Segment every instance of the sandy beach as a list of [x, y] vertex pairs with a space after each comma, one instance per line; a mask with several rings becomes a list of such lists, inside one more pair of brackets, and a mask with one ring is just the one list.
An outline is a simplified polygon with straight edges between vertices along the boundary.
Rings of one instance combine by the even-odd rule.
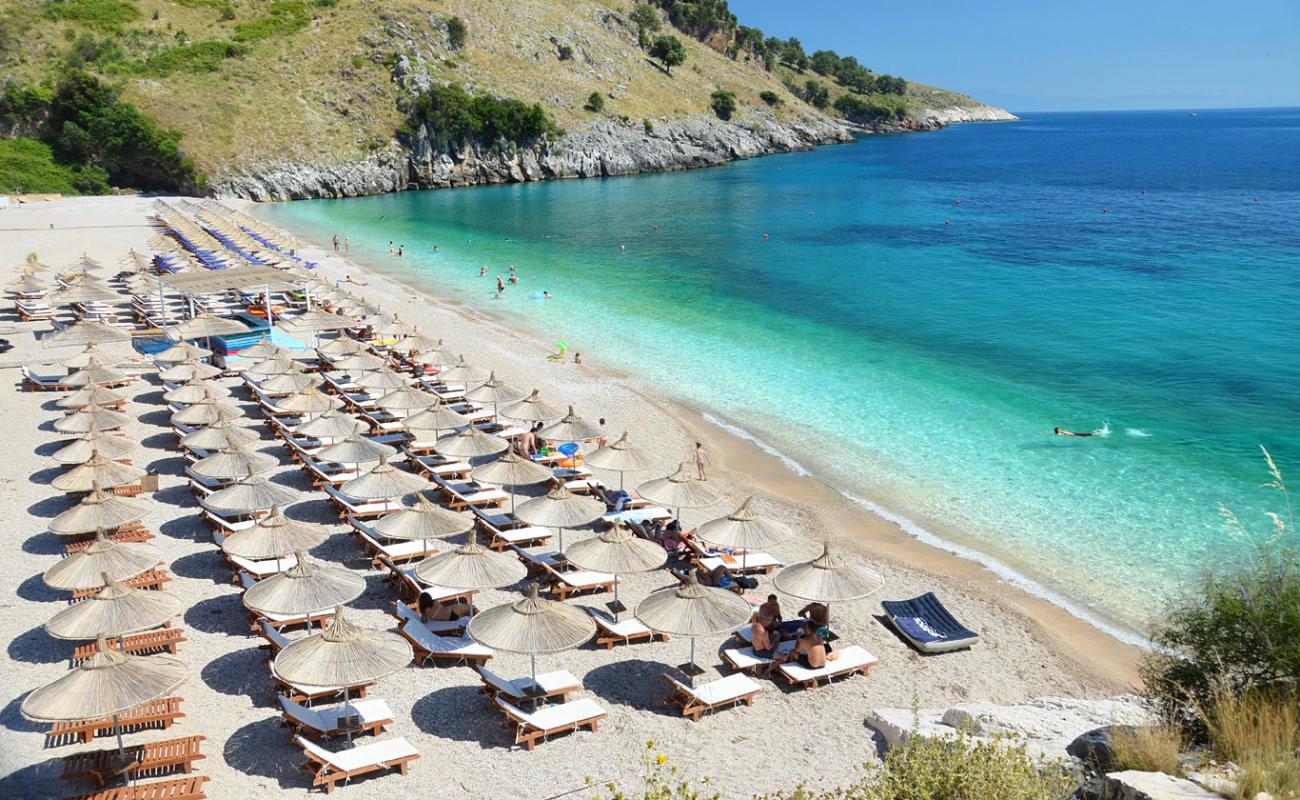
[[[640, 773], [639, 755], [649, 739], [690, 777], [710, 776], [727, 798], [791, 787], [801, 781], [824, 786], [846, 781], [877, 751], [863, 714], [878, 707], [941, 706], [970, 701], [1009, 703], [1040, 697], [1101, 698], [1133, 691], [1139, 651], [1043, 600], [1017, 589], [978, 565], [924, 544], [814, 479], [796, 474], [777, 458], [627, 376], [602, 369], [599, 347], [583, 347], [584, 365], [547, 363], [547, 342], [342, 259], [319, 242], [306, 255], [320, 263], [317, 274], [330, 282], [348, 275], [368, 283], [354, 292], [445, 341], [448, 347], [521, 389], [539, 388], [552, 402], [573, 404], [582, 416], [606, 418], [614, 435], [624, 431], [657, 454], [657, 470], [629, 477], [631, 484], [670, 472], [700, 440], [712, 458], [711, 483], [727, 498], [718, 507], [684, 512], [688, 526], [724, 515], [750, 495], [798, 532], [797, 539], [770, 551], [787, 564], [815, 557], [824, 540], [870, 565], [886, 580], [880, 597], [900, 599], [935, 590], [983, 640], [970, 651], [922, 658], [878, 621], [879, 597], [835, 609], [842, 640], [863, 646], [880, 660], [872, 674], [805, 692], [765, 679], [756, 703], [689, 722], [673, 712], [660, 672], [687, 659], [687, 641], [577, 650], [541, 659], [541, 669], [568, 669], [610, 714], [599, 731], [560, 736], [530, 753], [514, 747], [468, 667], [408, 667], [373, 688], [396, 712], [389, 735], [405, 737], [422, 754], [409, 775], [363, 779], [339, 791], [362, 800], [395, 792], [452, 797], [549, 798], [584, 789], [586, 780], [632, 786]], [[250, 634], [237, 588], [197, 515], [155, 376], [130, 385], [131, 435], [145, 443], [134, 462], [162, 476], [155, 511], [146, 521], [176, 576], [169, 589], [183, 602], [186, 638], [179, 654], [193, 673], [181, 690], [185, 715], [166, 736], [203, 735], [208, 797], [241, 797], [269, 789], [300, 797], [310, 784], [280, 719], [259, 639]], [[0, 719], [0, 797], [55, 797], [71, 791], [58, 780], [61, 757], [86, 746], [45, 747], [43, 727], [23, 720], [18, 710], [25, 693], [62, 675], [72, 645], [47, 636], [40, 626], [65, 604], [39, 577], [58, 558], [59, 544], [44, 524], [68, 505], [48, 484], [60, 471], [49, 457], [63, 437], [52, 430], [57, 395], [20, 391], [18, 370], [10, 368], [0, 398], [8, 425], [8, 463], [0, 487], [0, 522], [7, 538], [8, 567], [0, 578], [0, 636], [6, 644], [5, 691]], [[59, 267], [84, 253], [113, 266], [132, 248], [147, 252], [149, 198], [75, 198], [0, 211], [0, 250], [10, 270], [32, 253]], [[313, 554], [360, 571], [369, 585], [351, 618], [365, 626], [392, 629], [396, 622], [387, 612], [395, 595], [276, 439], [263, 431], [262, 450], [282, 460], [274, 479], [304, 492], [289, 516], [329, 525], [334, 535]], [[19, 323], [6, 303], [0, 328], [16, 348], [2, 358], [8, 366], [44, 360], [30, 332], [49, 325]], [[661, 571], [622, 578], [622, 596], [629, 606], [672, 580]], [[716, 653], [723, 639], [698, 642], [707, 678], [728, 674]], [[499, 654], [490, 665], [499, 674], [518, 678], [529, 669], [526, 657]], [[519, 597], [518, 591], [488, 590], [478, 596], [481, 609]], [[599, 607], [609, 598], [598, 594], [570, 602]], [[788, 614], [800, 606], [793, 598], [782, 598]], [[132, 734], [140, 742], [161, 734]], [[758, 591], [772, 590], [767, 576]]]

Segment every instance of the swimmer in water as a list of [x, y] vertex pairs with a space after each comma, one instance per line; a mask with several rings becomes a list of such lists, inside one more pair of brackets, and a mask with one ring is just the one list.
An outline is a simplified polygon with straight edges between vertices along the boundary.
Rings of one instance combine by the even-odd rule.
[[1104, 214], [1108, 214], [1109, 210], [1109, 209], [1105, 207], [1102, 209], [1102, 213]]
[[496, 278], [498, 295], [505, 290], [505, 284], [501, 276], [497, 276]]
[[508, 283], [512, 284], [517, 284], [519, 280], [518, 276], [512, 271], [509, 276]]
[[1096, 435], [1095, 432], [1077, 432], [1065, 430], [1056, 426], [1053, 431], [1054, 435], [1062, 436], [1083, 437], [1091, 437]]
[[949, 225], [951, 224], [949, 219], [945, 219], [944, 222], [945, 225]]
[[543, 291], [543, 299], [551, 299], [552, 297], [551, 293], [548, 291]]
[[480, 277], [485, 277], [488, 272], [488, 267], [485, 265], [480, 268]]
[[763, 233], [761, 237], [765, 240], [769, 239], [769, 234], [767, 233]]

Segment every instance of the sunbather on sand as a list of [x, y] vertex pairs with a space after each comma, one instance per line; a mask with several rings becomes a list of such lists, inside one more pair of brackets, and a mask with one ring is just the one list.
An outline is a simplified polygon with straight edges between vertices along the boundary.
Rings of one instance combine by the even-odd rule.
[[790, 661], [802, 664], [805, 668], [814, 670], [825, 667], [828, 659], [825, 643], [810, 626], [805, 626], [794, 648], [787, 654], [776, 654], [774, 661], [781, 664]]
[[459, 619], [469, 614], [471, 610], [470, 605], [457, 601], [442, 602], [436, 601], [425, 594], [421, 594], [418, 600], [418, 608], [422, 622], [437, 621], [449, 621]]

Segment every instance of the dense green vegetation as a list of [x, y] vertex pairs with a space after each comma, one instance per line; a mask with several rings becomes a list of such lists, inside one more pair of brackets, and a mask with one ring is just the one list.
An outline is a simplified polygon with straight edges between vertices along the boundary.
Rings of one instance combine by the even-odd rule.
[[200, 73], [205, 72], [214, 72], [220, 69], [224, 60], [246, 54], [249, 50], [248, 46], [241, 43], [210, 40], [171, 48], [150, 56], [144, 61], [132, 67], [133, 71], [139, 74], [155, 77], [163, 77], [180, 72]]
[[466, 143], [527, 145], [545, 136], [559, 133], [556, 125], [539, 104], [529, 105], [518, 100], [485, 94], [471, 95], [458, 85], [433, 86], [412, 101], [409, 108], [408, 130], [423, 122], [434, 135], [453, 142]]
[[449, 46], [454, 50], [459, 50], [464, 46], [467, 36], [467, 27], [465, 22], [459, 17], [453, 16], [446, 20], [446, 27]]
[[[191, 161], [180, 151], [181, 133], [163, 129], [129, 103], [119, 100], [116, 91], [85, 71], [70, 70], [61, 77], [52, 92], [8, 83], [0, 97], [0, 124], [4, 129], [29, 132], [50, 148], [52, 161], [80, 176], [74, 185], [79, 191], [96, 192], [108, 188], [103, 176], [114, 184], [148, 189], [191, 190], [201, 182]], [[29, 149], [22, 152], [29, 158], [25, 163], [36, 165], [31, 159], [40, 155]]]
[[832, 106], [846, 118], [856, 123], [865, 125], [901, 121], [907, 116], [907, 104], [902, 98], [890, 96], [876, 95], [863, 98], [848, 94], [839, 96]]
[[585, 110], [592, 112], [598, 113], [604, 110], [605, 104], [604, 97], [598, 92], [592, 92], [583, 106]]
[[677, 37], [670, 35], [662, 35], [655, 38], [651, 45], [649, 52], [652, 57], [660, 61], [664, 66], [666, 73], [671, 75], [672, 66], [677, 66], [685, 62], [686, 56], [685, 48]]
[[55, 160], [52, 148], [46, 143], [32, 139], [22, 137], [0, 141], [0, 194], [13, 192], [18, 193], [103, 194], [108, 192], [108, 175], [96, 166], [77, 167], [59, 163]]
[[115, 30], [125, 23], [133, 21], [139, 17], [139, 12], [130, 0], [47, 0], [44, 9], [45, 16], [49, 19], [74, 22], [103, 30]]
[[737, 107], [735, 95], [733, 92], [725, 90], [716, 90], [710, 95], [711, 103], [711, 107], [716, 115], [723, 120], [729, 120], [734, 113]]

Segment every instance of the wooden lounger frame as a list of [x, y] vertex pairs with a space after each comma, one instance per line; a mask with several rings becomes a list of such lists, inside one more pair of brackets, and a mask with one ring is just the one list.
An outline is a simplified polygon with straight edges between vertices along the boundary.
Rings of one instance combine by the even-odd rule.
[[[187, 774], [192, 773], [194, 761], [206, 758], [199, 750], [206, 737], [197, 735], [131, 746], [126, 749], [128, 760], [138, 765], [126, 772], [134, 781], [142, 774], [154, 777], [156, 773], [178, 769]], [[80, 753], [64, 757], [63, 768], [60, 778], [66, 780], [89, 780], [101, 788], [119, 776], [114, 764], [117, 758], [117, 750], [113, 748]]]
[[661, 674], [661, 678], [670, 685], [671, 689], [668, 701], [679, 708], [683, 716], [689, 717], [694, 721], [698, 722], [705, 713], [743, 703], [748, 706], [752, 706], [756, 696], [760, 693], [760, 688], [721, 702], [712, 704], [701, 702], [694, 696], [686, 692], [667, 675]]
[[506, 730], [515, 729], [515, 744], [524, 744], [529, 752], [534, 751], [537, 740], [546, 741], [550, 735], [579, 730], [583, 727], [589, 727], [593, 733], [598, 729], [599, 722], [606, 718], [607, 714], [603, 713], [590, 719], [566, 724], [555, 728], [543, 730], [534, 728], [524, 720], [515, 716], [512, 712], [498, 705], [509, 721], [502, 726]]
[[97, 793], [70, 798], [68, 800], [204, 800], [203, 783], [209, 780], [209, 776], [192, 775], [187, 777], [103, 790]]
[[402, 757], [392, 761], [366, 765], [351, 771], [340, 771], [311, 752], [303, 750], [306, 760], [299, 769], [313, 773], [313, 786], [324, 786], [327, 794], [332, 792], [339, 781], [346, 781], [358, 776], [374, 772], [380, 772], [395, 768], [405, 777], [408, 773], [410, 763], [420, 757], [418, 753]]
[[[165, 584], [172, 580], [171, 574], [161, 569], [153, 569], [119, 582], [130, 588], [139, 588], [149, 590], [159, 590]], [[94, 595], [99, 592], [102, 587], [98, 587], [91, 589], [73, 591], [70, 602], [78, 602]]]
[[[146, 727], [160, 724], [164, 730], [169, 728], [174, 721], [186, 715], [179, 709], [183, 698], [177, 697], [168, 697], [148, 703], [119, 716], [119, 723], [124, 732], [129, 729]], [[113, 720], [105, 719], [76, 722], [55, 723], [47, 735], [51, 739], [74, 736], [82, 743], [88, 743], [94, 740], [96, 735], [111, 734], [113, 730]]]
[[[124, 637], [125, 652], [137, 654], [166, 651], [172, 654], [177, 653], [179, 643], [187, 641], [182, 628], [176, 627], [164, 627], [159, 629]], [[99, 650], [96, 642], [75, 647], [71, 660], [73, 667], [94, 655]], [[107, 640], [110, 650], [121, 650], [117, 638]]]

